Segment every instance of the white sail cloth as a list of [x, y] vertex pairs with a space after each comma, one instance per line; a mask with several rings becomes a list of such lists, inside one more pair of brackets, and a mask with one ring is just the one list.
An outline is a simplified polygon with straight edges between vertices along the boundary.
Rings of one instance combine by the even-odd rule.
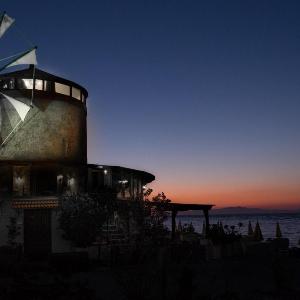
[[5, 13], [1, 16], [0, 27], [0, 38], [1, 38], [10, 26], [14, 23], [15, 19], [12, 18]]
[[22, 53], [22, 54], [19, 55], [10, 62], [1, 68], [1, 70], [5, 69], [6, 68], [18, 65], [27, 64], [37, 65], [36, 52], [36, 47], [34, 47], [34, 48]]
[[25, 104], [22, 102], [16, 99], [2, 93], [0, 93], [4, 98], [10, 102], [15, 109], [22, 121], [24, 121], [26, 116], [29, 111], [31, 107], [29, 105]]
[[[37, 47], [34, 47], [24, 52], [1, 59], [0, 61], [4, 61], [9, 59], [13, 59], [7, 63], [2, 67], [0, 68], [0, 72], [1, 71], [9, 67], [26, 64], [33, 65], [37, 65], [36, 52]], [[13, 24], [15, 20], [9, 16], [4, 12], [0, 17], [0, 38], [1, 38], [9, 27]]]
[[23, 102], [4, 94], [0, 92], [0, 146], [3, 146], [9, 138], [15, 131], [19, 126], [20, 124], [24, 122], [27, 115], [31, 108], [28, 104], [23, 103]]

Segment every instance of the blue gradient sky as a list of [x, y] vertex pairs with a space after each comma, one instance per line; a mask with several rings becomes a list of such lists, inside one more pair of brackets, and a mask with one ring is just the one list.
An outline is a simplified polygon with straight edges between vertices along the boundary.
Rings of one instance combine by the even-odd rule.
[[[39, 67], [78, 82], [87, 88], [90, 94], [88, 103], [89, 121], [89, 162], [128, 166], [153, 172], [158, 178], [152, 186], [157, 191], [164, 191], [173, 201], [200, 202], [210, 202], [222, 206], [235, 205], [269, 207], [300, 207], [300, 48], [300, 1], [294, 1], [128, 1], [24, 1], [1, 1], [1, 8], [16, 18], [18, 25], [38, 47]], [[0, 55], [4, 56], [27, 48], [13, 27], [1, 41]]]

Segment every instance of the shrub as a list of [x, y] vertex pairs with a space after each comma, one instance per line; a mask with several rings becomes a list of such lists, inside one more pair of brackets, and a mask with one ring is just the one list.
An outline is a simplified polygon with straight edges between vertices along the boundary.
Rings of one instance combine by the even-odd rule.
[[80, 247], [87, 247], [92, 243], [101, 232], [102, 225], [105, 223], [112, 214], [116, 206], [116, 193], [111, 189], [106, 188], [101, 193], [93, 194], [82, 194], [64, 195], [61, 200], [61, 211], [59, 217], [60, 228], [64, 231], [63, 237], [68, 240], [72, 241], [75, 246]]

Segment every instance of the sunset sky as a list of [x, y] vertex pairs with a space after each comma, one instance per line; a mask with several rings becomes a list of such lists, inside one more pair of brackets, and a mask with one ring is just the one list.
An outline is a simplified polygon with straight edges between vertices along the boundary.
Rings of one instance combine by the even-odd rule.
[[90, 163], [120, 165], [149, 171], [156, 176], [156, 181], [150, 185], [156, 192], [163, 191], [175, 202], [212, 203], [219, 207], [230, 206], [270, 207], [277, 208], [300, 208], [300, 1], [266, 1], [262, 0], [224, 1], [171, 1], [154, 0], [60, 1], [27, 1], [7, 0], [1, 2], [1, 8], [16, 19], [17, 27], [11, 28], [1, 41], [0, 54], [1, 58], [27, 49], [25, 39], [31, 39], [38, 47], [39, 68], [77, 82], [89, 90], [88, 109], [88, 157]]

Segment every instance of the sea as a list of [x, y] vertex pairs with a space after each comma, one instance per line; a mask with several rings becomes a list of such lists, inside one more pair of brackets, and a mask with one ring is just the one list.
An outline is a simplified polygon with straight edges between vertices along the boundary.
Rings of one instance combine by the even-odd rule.
[[[243, 226], [240, 227], [240, 234], [247, 234], [248, 228], [248, 222], [251, 221], [253, 229], [254, 230], [256, 222], [258, 221], [264, 238], [266, 240], [270, 238], [274, 238], [276, 230], [276, 223], [278, 222], [280, 226], [283, 238], [289, 238], [290, 242], [290, 247], [300, 247], [300, 214], [286, 213], [280, 213], [276, 214], [242, 214], [234, 215], [230, 214], [226, 215], [210, 215], [210, 224], [217, 224], [218, 222], [222, 222], [223, 226], [226, 225], [231, 226], [235, 226], [235, 230], [239, 230], [238, 224], [242, 223]], [[196, 232], [202, 233], [204, 218], [202, 215], [178, 215], [176, 218], [176, 224], [180, 221], [182, 226], [187, 225], [192, 223], [193, 227], [194, 227]], [[171, 228], [171, 218], [169, 217], [165, 223], [168, 228]]]

